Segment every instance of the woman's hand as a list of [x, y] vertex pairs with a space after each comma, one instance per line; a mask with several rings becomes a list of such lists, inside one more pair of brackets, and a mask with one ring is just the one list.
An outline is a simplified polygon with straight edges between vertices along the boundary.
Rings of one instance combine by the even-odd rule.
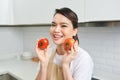
[[38, 74], [36, 78], [36, 80], [46, 80], [47, 76], [47, 70], [49, 57], [49, 53], [48, 55], [49, 51], [48, 52], [49, 48], [49, 44], [46, 49], [42, 50], [43, 49], [38, 48], [38, 40], [35, 48], [35, 50], [40, 62], [40, 69]]
[[40, 61], [40, 64], [48, 64], [49, 56], [48, 51], [49, 53], [49, 44], [48, 47], [46, 49], [42, 50], [39, 48], [38, 49], [38, 44], [37, 42], [35, 49], [37, 55]]
[[74, 43], [73, 47], [71, 47], [71, 50], [67, 51], [66, 52], [63, 57], [62, 62], [62, 66], [69, 66], [70, 62], [74, 59], [75, 59], [76, 56], [78, 51], [78, 41], [75, 41], [75, 45]]

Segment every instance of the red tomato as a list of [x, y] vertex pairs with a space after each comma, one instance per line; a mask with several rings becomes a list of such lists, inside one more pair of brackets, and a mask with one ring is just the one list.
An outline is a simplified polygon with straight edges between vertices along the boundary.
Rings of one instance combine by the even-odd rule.
[[38, 42], [38, 48], [40, 48], [42, 50], [46, 49], [49, 44], [49, 42], [47, 38], [41, 38]]
[[64, 43], [64, 49], [67, 50], [71, 50], [71, 47], [74, 45], [75, 41], [73, 38], [67, 38]]

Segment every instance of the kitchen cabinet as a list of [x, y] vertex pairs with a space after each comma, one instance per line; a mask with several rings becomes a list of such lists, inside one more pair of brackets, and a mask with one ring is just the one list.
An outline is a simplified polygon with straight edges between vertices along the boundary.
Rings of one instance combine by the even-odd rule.
[[77, 13], [80, 20], [80, 22], [84, 22], [84, 0], [79, 0], [73, 1], [75, 0], [61, 0], [57, 1], [51, 0], [14, 0], [14, 3], [15, 7], [14, 6], [15, 14], [14, 18], [15, 20], [15, 24], [44, 24], [48, 23], [47, 24], [51, 23], [54, 13], [56, 8], [67, 7], [69, 7]]
[[9, 25], [13, 24], [13, 4], [12, 0], [0, 0], [0, 25]]
[[3, 24], [1, 25], [7, 24], [7, 25], [12, 24], [16, 25], [23, 24], [23, 25], [26, 24], [30, 25], [31, 24], [47, 24], [51, 23], [51, 21], [52, 19], [56, 8], [67, 7], [71, 8], [73, 10], [77, 13], [80, 20], [80, 22], [84, 22], [84, 0], [80, 0], [72, 1], [74, 0], [69, 1], [67, 0], [57, 1], [41, 0], [1, 0], [0, 3], [0, 25]]
[[86, 22], [93, 21], [91, 22], [98, 21], [119, 21], [120, 19], [120, 8], [119, 10], [120, 7], [119, 2], [120, 4], [120, 0], [84, 0], [86, 1], [85, 4], [85, 20]]
[[7, 25], [11, 24], [16, 25], [23, 24], [21, 25], [28, 24], [26, 25], [35, 24], [50, 24], [53, 17], [54, 12], [56, 8], [67, 7], [71, 8], [73, 10], [77, 13], [79, 20], [79, 22], [103, 21], [113, 21], [120, 20], [120, 8], [119, 10], [120, 4], [119, 6], [120, 1], [118, 0], [98, 0], [100, 1], [94, 0], [63, 0], [57, 1], [51, 0], [53, 1], [47, 0], [0, 0], [0, 25]]

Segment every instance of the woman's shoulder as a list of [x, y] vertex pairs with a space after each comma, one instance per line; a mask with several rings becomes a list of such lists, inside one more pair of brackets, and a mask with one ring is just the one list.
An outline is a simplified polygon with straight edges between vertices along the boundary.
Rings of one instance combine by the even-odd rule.
[[80, 47], [78, 49], [78, 54], [79, 58], [81, 56], [87, 57], [90, 57], [89, 53], [84, 49]]
[[81, 62], [84, 61], [82, 62], [88, 61], [92, 61], [92, 59], [89, 53], [84, 49], [80, 47], [79, 46], [78, 51], [75, 61], [74, 59], [74, 62]]
[[93, 64], [93, 61], [90, 55], [87, 51], [82, 48], [79, 47], [77, 56], [76, 57], [72, 62], [71, 68], [75, 69], [74, 68], [76, 69], [80, 67], [84, 67], [87, 66], [85, 67], [91, 66], [92, 68]]

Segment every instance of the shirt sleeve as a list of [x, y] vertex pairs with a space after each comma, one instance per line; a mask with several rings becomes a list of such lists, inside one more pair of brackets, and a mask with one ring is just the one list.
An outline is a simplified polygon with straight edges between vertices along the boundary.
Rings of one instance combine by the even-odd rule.
[[73, 67], [72, 66], [73, 70], [73, 76], [74, 80], [91, 80], [93, 69], [93, 62], [91, 58], [87, 52], [83, 50], [79, 51], [77, 58], [74, 60], [72, 65]]

